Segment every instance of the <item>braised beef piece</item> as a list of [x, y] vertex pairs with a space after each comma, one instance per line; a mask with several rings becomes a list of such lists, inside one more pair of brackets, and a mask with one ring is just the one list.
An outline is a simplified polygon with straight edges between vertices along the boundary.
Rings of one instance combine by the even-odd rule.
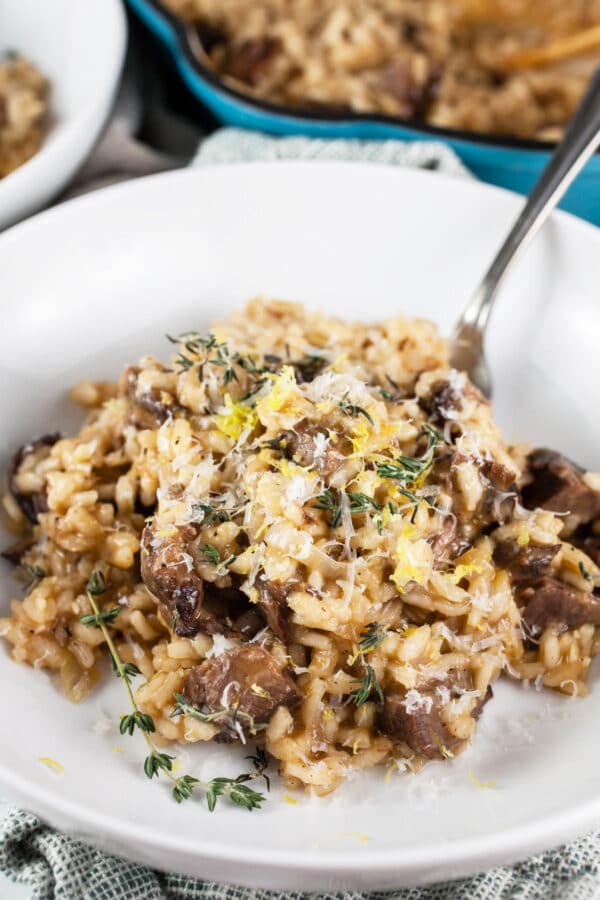
[[421, 119], [426, 116], [429, 107], [434, 98], [439, 87], [439, 73], [431, 72], [424, 81], [416, 79], [408, 61], [404, 60], [398, 60], [387, 66], [382, 75], [381, 84], [382, 88], [399, 102], [401, 108], [399, 114], [411, 118], [417, 118]]
[[[377, 723], [380, 731], [406, 744], [416, 753], [428, 759], [442, 759], [450, 753], [454, 753], [464, 742], [450, 733], [442, 719], [441, 688], [447, 688], [450, 700], [473, 688], [472, 676], [467, 670], [451, 670], [444, 681], [434, 682], [423, 688], [419, 688], [419, 693], [422, 699], [418, 707], [408, 711], [411, 707], [406, 691], [387, 695]], [[471, 713], [472, 717], [478, 719], [486, 702], [491, 698], [493, 692], [489, 688], [485, 696], [480, 699]]]
[[497, 491], [501, 492], [516, 491], [515, 472], [509, 468], [496, 460], [484, 460], [481, 469], [482, 473], [488, 480], [493, 488]]
[[516, 599], [522, 608], [521, 613], [524, 631], [529, 643], [535, 643], [535, 639], [551, 624], [567, 629], [577, 628], [585, 624], [600, 625], [600, 598], [593, 594], [580, 591], [553, 577], [545, 576], [517, 590]]
[[324, 433], [323, 429], [303, 418], [292, 430], [283, 432], [278, 436], [277, 441], [279, 447], [287, 458], [295, 461], [303, 467], [310, 467], [314, 466], [321, 476], [327, 480], [339, 467], [344, 459], [329, 442], [322, 454], [316, 454], [317, 447], [315, 440], [317, 434]]
[[297, 383], [300, 384], [312, 382], [328, 364], [327, 358], [316, 355], [308, 355], [303, 358], [290, 363], [294, 370]]
[[441, 530], [433, 535], [428, 536], [427, 540], [430, 544], [436, 561], [445, 561], [452, 560], [466, 551], [470, 545], [470, 541], [462, 537], [458, 534], [457, 520], [449, 516], [445, 518]]
[[34, 538], [23, 538], [10, 546], [1, 552], [0, 555], [9, 562], [16, 566], [20, 564], [24, 555], [30, 550], [34, 543]]
[[20, 469], [28, 456], [35, 455], [40, 461], [49, 455], [50, 449], [60, 438], [60, 433], [51, 433], [38, 438], [20, 448], [14, 456], [8, 474], [8, 488], [22, 512], [32, 525], [37, 523], [39, 514], [48, 511], [46, 490], [28, 493], [18, 489], [17, 482], [17, 477]]
[[560, 544], [540, 546], [529, 544], [523, 547], [519, 546], [516, 541], [501, 541], [496, 544], [493, 556], [495, 564], [500, 567], [509, 570], [513, 584], [522, 584], [523, 582], [535, 580], [546, 574], [554, 558], [561, 548]]
[[541, 507], [558, 513], [570, 513], [576, 524], [583, 524], [600, 515], [600, 494], [587, 486], [582, 477], [584, 470], [556, 451], [542, 448], [533, 451], [528, 457], [528, 469], [533, 480], [522, 489], [523, 504], [530, 509]]
[[226, 712], [221, 719], [213, 720], [221, 726], [223, 734], [234, 738], [240, 736], [235, 729], [234, 718], [246, 734], [267, 723], [277, 708], [283, 706], [293, 709], [300, 703], [300, 697], [293, 680], [269, 652], [257, 644], [247, 643], [204, 661], [190, 670], [186, 680], [183, 693], [187, 700], [197, 708], [215, 711], [223, 708], [236, 713]]
[[204, 606], [204, 582], [196, 573], [186, 546], [197, 536], [194, 527], [190, 525], [173, 527], [173, 533], [166, 536], [159, 535], [153, 523], [145, 526], [142, 536], [140, 560], [142, 580], [150, 592], [157, 598], [166, 621], [171, 623], [176, 635], [191, 636], [201, 632], [212, 634], [232, 634], [237, 632], [232, 627]]
[[480, 469], [481, 473], [487, 482], [477, 515], [482, 526], [496, 522], [501, 524], [507, 521], [512, 515], [517, 497], [517, 488], [514, 472], [506, 466], [496, 460], [483, 460]]
[[256, 581], [258, 592], [258, 604], [264, 616], [266, 622], [276, 636], [284, 643], [288, 643], [290, 630], [289, 621], [289, 608], [287, 604], [287, 597], [291, 590], [298, 585], [292, 582], [287, 583], [267, 579], [264, 574], [260, 574]]
[[225, 74], [249, 85], [254, 86], [259, 83], [261, 78], [265, 73], [270, 63], [280, 48], [280, 41], [265, 37], [260, 37], [232, 43], [228, 46], [222, 69]]
[[434, 383], [431, 388], [429, 396], [421, 399], [421, 404], [429, 415], [433, 424], [441, 427], [454, 418], [454, 414], [462, 409], [462, 401], [459, 394], [449, 381], [445, 380], [441, 380]]
[[147, 390], [140, 388], [137, 380], [141, 370], [138, 366], [129, 366], [125, 371], [122, 377], [125, 393], [131, 404], [129, 419], [130, 423], [141, 429], [156, 429], [182, 408], [171, 394], [158, 388]]

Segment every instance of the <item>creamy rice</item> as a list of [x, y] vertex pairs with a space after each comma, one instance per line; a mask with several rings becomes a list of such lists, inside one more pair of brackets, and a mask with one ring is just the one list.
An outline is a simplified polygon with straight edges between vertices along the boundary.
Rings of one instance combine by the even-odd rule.
[[518, 71], [509, 64], [515, 51], [548, 44], [559, 36], [578, 33], [600, 22], [599, 0], [580, 0], [567, 4], [552, 0], [465, 0], [461, 3], [448, 0], [251, 0], [163, 0], [166, 6], [190, 24], [193, 41], [204, 62], [213, 68], [228, 84], [255, 97], [298, 108], [347, 110], [413, 118], [438, 126], [504, 135], [555, 139], [571, 115], [598, 60], [598, 51], [573, 60]]
[[[500, 674], [583, 696], [590, 662], [597, 649], [600, 508], [599, 477], [580, 472], [561, 457], [507, 446], [493, 421], [490, 406], [465, 377], [449, 368], [447, 346], [430, 322], [398, 318], [372, 325], [345, 323], [288, 303], [258, 300], [214, 328], [211, 336], [183, 335], [168, 366], [148, 356], [126, 371], [118, 384], [83, 382], [72, 393], [90, 412], [80, 432], [70, 437], [47, 436], [23, 449], [14, 463], [4, 507], [21, 544], [7, 553], [28, 585], [0, 626], [16, 661], [57, 672], [67, 697], [80, 701], [94, 686], [105, 650], [103, 634], [79, 621], [91, 611], [85, 585], [94, 571], [108, 584], [100, 604], [121, 609], [111, 626], [121, 658], [138, 666], [145, 678], [136, 695], [140, 708], [154, 718], [159, 742], [258, 739], [276, 760], [287, 783], [329, 792], [354, 771], [407, 758], [417, 770], [427, 759], [450, 758], [467, 746]], [[208, 715], [172, 717], [177, 693]], [[542, 497], [550, 468], [554, 484], [564, 475], [564, 493]]]
[[27, 60], [19, 56], [0, 62], [0, 178], [8, 174], [32, 157], [40, 149], [47, 121], [49, 85], [45, 77]]

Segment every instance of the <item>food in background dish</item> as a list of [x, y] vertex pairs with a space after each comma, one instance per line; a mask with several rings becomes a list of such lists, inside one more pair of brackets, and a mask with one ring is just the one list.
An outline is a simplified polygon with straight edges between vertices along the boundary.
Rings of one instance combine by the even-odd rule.
[[34, 156], [40, 148], [43, 139], [48, 116], [49, 83], [36, 67], [23, 57], [15, 56], [0, 62], [0, 178], [4, 177]]
[[[270, 753], [287, 783], [328, 793], [354, 772], [377, 765], [419, 769], [427, 760], [455, 757], [472, 738], [500, 675], [579, 696], [587, 694], [586, 679], [600, 624], [600, 476], [584, 472], [557, 451], [506, 446], [493, 420], [490, 405], [464, 375], [449, 368], [447, 345], [428, 321], [398, 318], [374, 325], [347, 323], [292, 304], [258, 300], [206, 334], [191, 332], [176, 338], [172, 360], [166, 365], [149, 356], [126, 368], [118, 384], [83, 382], [72, 393], [90, 412], [81, 432], [69, 438], [49, 433], [19, 450], [12, 464], [5, 507], [19, 541], [4, 554], [29, 585], [0, 625], [15, 660], [58, 672], [67, 697], [79, 701], [93, 688], [107, 646], [135, 694], [134, 712], [120, 721], [123, 732], [139, 727], [159, 742], [258, 742], [257, 772]], [[149, 776], [170, 767], [170, 756], [153, 749], [146, 763]], [[175, 788], [184, 799], [194, 786], [180, 779]], [[247, 784], [235, 792], [248, 803]]]
[[554, 0], [360, 0], [162, 0], [167, 7], [190, 24], [200, 57], [229, 85], [261, 99], [309, 111], [330, 110], [375, 113], [412, 118], [440, 127], [542, 139], [556, 139], [574, 111], [600, 55], [600, 3], [596, 0], [582, 0], [568, 4]]

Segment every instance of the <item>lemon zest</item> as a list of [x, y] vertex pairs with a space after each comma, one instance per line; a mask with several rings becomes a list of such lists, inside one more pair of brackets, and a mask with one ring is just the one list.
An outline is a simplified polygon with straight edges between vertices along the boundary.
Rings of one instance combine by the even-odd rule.
[[112, 747], [112, 752], [116, 753], [120, 753], [122, 752], [122, 748], [120, 746], [116, 745]]
[[337, 835], [338, 838], [352, 838], [357, 840], [362, 843], [368, 842], [369, 836], [361, 832], [356, 831], [354, 832], [339, 832]]
[[413, 558], [414, 548], [418, 541], [413, 542], [412, 538], [416, 535], [416, 528], [409, 523], [405, 523], [398, 539], [396, 547], [395, 555], [398, 562], [394, 571], [390, 577], [398, 589], [402, 593], [406, 584], [411, 581], [421, 584], [426, 582], [428, 575], [427, 566]]
[[288, 804], [293, 806], [298, 805], [299, 801], [298, 799], [294, 797], [287, 793], [284, 793], [283, 798], [284, 802]]
[[349, 360], [349, 353], [345, 352], [338, 355], [332, 364], [330, 368], [335, 372], [339, 372], [340, 370], [339, 368], [341, 365]]
[[59, 762], [49, 757], [39, 757], [38, 760], [40, 762], [48, 768], [53, 771], [59, 776], [63, 776], [65, 771], [63, 765]]
[[173, 525], [166, 528], [158, 530], [156, 533], [157, 536], [164, 537], [172, 537], [177, 535], [178, 529]]
[[216, 425], [219, 431], [234, 440], [238, 440], [242, 433], [247, 429], [253, 430], [259, 420], [255, 409], [240, 403], [236, 403], [228, 393], [224, 398], [224, 404], [228, 411], [227, 413], [217, 416], [216, 421]]
[[477, 778], [472, 770], [469, 770], [468, 774], [469, 778], [475, 787], [479, 789], [491, 789], [497, 786], [497, 781], [493, 780], [482, 782]]
[[284, 366], [277, 375], [267, 376], [272, 383], [272, 387], [269, 393], [261, 402], [273, 410], [279, 411], [289, 402], [291, 390], [297, 387], [294, 368], [290, 366]]
[[390, 781], [394, 771], [398, 769], [398, 764], [396, 760], [393, 760], [387, 769], [384, 781], [387, 785]]

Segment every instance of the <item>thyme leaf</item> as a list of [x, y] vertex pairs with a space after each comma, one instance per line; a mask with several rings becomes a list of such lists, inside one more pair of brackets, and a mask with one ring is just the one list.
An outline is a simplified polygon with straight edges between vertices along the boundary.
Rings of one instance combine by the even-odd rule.
[[210, 544], [204, 544], [201, 548], [201, 552], [202, 552], [207, 561], [217, 566], [221, 560], [220, 552], [217, 548]]
[[347, 392], [338, 404], [338, 408], [351, 417], [355, 418], [360, 415], [364, 416], [373, 426], [374, 422], [370, 414], [366, 410], [349, 399], [349, 392]]
[[329, 511], [330, 515], [330, 523], [332, 528], [336, 528], [341, 520], [342, 511], [339, 496], [334, 493], [333, 490], [328, 488], [320, 495], [316, 497], [313, 507], [319, 509]]
[[384, 702], [384, 696], [383, 690], [376, 677], [374, 670], [370, 665], [365, 663], [363, 678], [352, 681], [358, 686], [351, 692], [349, 696], [352, 702], [358, 707], [362, 705], [369, 700], [373, 693], [377, 695], [379, 702]]

